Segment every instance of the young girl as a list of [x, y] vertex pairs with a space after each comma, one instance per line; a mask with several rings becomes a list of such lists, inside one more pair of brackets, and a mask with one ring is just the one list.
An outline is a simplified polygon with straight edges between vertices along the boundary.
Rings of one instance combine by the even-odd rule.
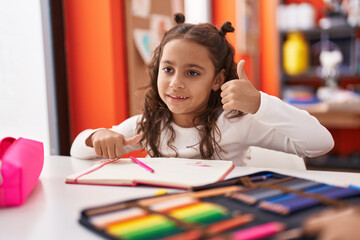
[[145, 96], [144, 109], [142, 115], [133, 116], [120, 124], [110, 129], [85, 130], [78, 135], [74, 141], [71, 150], [71, 156], [86, 159], [98, 157], [109, 158], [119, 158], [125, 153], [138, 149], [145, 148], [150, 157], [176, 157], [200, 159], [215, 159], [230, 160], [236, 165], [244, 166], [247, 149], [251, 146], [256, 146], [296, 154], [302, 157], [306, 156], [313, 157], [325, 154], [332, 149], [334, 142], [332, 136], [316, 119], [307, 112], [287, 104], [277, 98], [258, 91], [248, 79], [243, 67], [245, 61], [240, 61], [237, 65], [234, 61], [234, 50], [225, 37], [226, 33], [235, 31], [229, 22], [225, 23], [220, 30], [211, 24], [185, 24], [183, 14], [177, 14], [175, 20], [178, 25], [167, 31], [160, 44], [155, 50], [149, 69], [151, 81], [151, 85]]

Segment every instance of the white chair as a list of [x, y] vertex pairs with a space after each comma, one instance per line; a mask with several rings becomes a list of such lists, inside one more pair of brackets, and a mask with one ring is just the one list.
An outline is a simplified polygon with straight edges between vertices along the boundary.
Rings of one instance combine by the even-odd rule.
[[263, 148], [257, 147], [249, 147], [249, 155], [247, 163], [247, 166], [251, 167], [272, 168], [288, 169], [299, 170], [306, 170], [306, 166], [303, 158], [296, 155]]

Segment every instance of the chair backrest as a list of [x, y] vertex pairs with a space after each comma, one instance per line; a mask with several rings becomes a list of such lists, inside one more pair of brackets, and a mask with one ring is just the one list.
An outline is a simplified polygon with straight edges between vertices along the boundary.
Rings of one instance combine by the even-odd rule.
[[306, 166], [303, 158], [296, 155], [268, 149], [257, 147], [249, 147], [249, 155], [247, 163], [247, 166], [251, 167], [274, 168], [287, 169], [302, 170], [306, 170]]

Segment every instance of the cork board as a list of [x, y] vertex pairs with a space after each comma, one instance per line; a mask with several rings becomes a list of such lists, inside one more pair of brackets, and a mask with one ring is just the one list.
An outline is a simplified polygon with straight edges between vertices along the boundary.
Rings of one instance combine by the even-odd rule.
[[167, 17], [174, 25], [173, 18], [175, 13], [184, 11], [184, 4], [183, 0], [126, 0], [125, 4], [126, 30], [127, 67], [128, 87], [129, 115], [132, 116], [141, 113], [144, 99], [145, 87], [149, 85], [150, 81], [148, 73], [147, 65], [143, 57], [140, 53], [139, 48], [135, 43], [134, 32], [135, 29], [149, 30], [149, 31], [153, 29], [153, 23], [154, 16]]

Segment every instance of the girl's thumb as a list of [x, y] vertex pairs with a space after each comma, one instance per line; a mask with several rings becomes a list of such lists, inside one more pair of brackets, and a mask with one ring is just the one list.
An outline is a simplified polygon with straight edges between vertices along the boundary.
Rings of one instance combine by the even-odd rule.
[[128, 138], [124, 137], [123, 143], [124, 147], [126, 145], [133, 145], [138, 143], [142, 138], [142, 134], [138, 134], [130, 138]]
[[237, 72], [239, 79], [248, 79], [247, 76], [247, 75], [244, 68], [245, 60], [242, 60], [238, 63], [237, 68]]

